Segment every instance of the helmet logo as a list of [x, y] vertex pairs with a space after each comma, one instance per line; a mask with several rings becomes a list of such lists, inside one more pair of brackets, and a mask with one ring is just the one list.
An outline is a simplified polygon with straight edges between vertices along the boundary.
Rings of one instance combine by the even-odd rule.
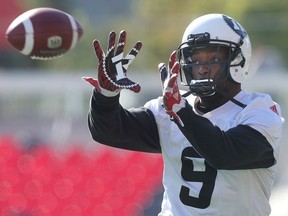
[[238, 22], [231, 18], [225, 15], [223, 15], [223, 18], [225, 21], [233, 31], [237, 33], [241, 38], [242, 39], [243, 39], [247, 36], [247, 32], [245, 30]]

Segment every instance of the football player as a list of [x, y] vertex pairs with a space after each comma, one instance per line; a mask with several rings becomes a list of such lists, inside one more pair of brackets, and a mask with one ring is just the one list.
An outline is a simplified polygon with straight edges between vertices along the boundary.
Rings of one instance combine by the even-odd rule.
[[[162, 63], [158, 66], [162, 83], [163, 93], [161, 97], [148, 101], [143, 107], [124, 109], [119, 102], [121, 89], [129, 89], [135, 92], [140, 92], [140, 85], [127, 78], [127, 69], [140, 50], [142, 43], [138, 41], [133, 49], [124, 57], [123, 52], [126, 40], [126, 31], [121, 32], [117, 44], [115, 31], [110, 33], [107, 54], [101, 48], [99, 41], [94, 40], [94, 47], [99, 61], [98, 72], [98, 80], [90, 77], [83, 78], [95, 87], [91, 100], [88, 122], [91, 134], [94, 140], [105, 145], [130, 150], [155, 153], [161, 153], [164, 161], [163, 183], [164, 189], [162, 209], [158, 216], [208, 215], [235, 216], [268, 216], [270, 212], [269, 198], [275, 177], [275, 165], [278, 157], [280, 140], [283, 122], [279, 105], [267, 94], [261, 93], [251, 93], [241, 88], [241, 83], [248, 77], [251, 54], [251, 43], [248, 35], [244, 28], [235, 20], [227, 15], [219, 14], [207, 14], [192, 21], [185, 30], [180, 46], [170, 56], [168, 67]], [[188, 86], [189, 91], [181, 95], [178, 86], [178, 76], [183, 84]]]

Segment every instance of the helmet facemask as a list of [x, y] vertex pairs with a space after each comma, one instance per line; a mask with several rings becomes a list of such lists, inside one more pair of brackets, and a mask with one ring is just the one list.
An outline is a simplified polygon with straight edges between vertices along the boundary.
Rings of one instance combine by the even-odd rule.
[[[230, 68], [238, 66], [245, 63], [245, 58], [241, 54], [241, 50], [238, 45], [232, 42], [221, 40], [214, 40], [210, 39], [210, 35], [206, 32], [207, 33], [194, 35], [189, 35], [188, 41], [181, 44], [178, 49], [178, 59], [180, 63], [180, 79], [182, 84], [189, 87], [190, 93], [197, 96], [204, 97], [211, 96], [215, 94], [217, 86], [221, 80], [226, 79], [233, 81], [230, 74]], [[208, 61], [204, 62], [199, 61], [193, 57], [198, 55], [196, 54], [202, 51], [202, 50], [206, 52], [217, 52], [216, 56]], [[197, 77], [198, 72], [204, 68], [208, 71], [206, 76], [201, 78]], [[240, 55], [241, 59], [237, 64], [232, 64], [235, 58]], [[211, 76], [211, 72], [216, 70], [216, 67], [218, 72], [216, 76], [212, 78]], [[223, 53], [225, 53], [225, 58], [223, 58]]]

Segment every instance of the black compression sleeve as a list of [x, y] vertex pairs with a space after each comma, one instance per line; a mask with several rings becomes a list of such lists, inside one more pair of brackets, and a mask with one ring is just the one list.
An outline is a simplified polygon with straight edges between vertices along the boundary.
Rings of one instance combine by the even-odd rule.
[[94, 140], [100, 143], [114, 147], [138, 151], [158, 153], [161, 152], [158, 131], [154, 116], [152, 112], [146, 108], [143, 107], [126, 110], [119, 104], [119, 95], [112, 97], [106, 97], [100, 94], [95, 90], [92, 96], [88, 118], [88, 123], [91, 134]]
[[246, 125], [239, 125], [224, 132], [218, 127], [214, 125], [207, 119], [201, 116], [195, 114], [190, 105], [186, 103], [186, 107], [177, 113], [182, 120], [185, 126], [184, 127], [178, 126], [182, 132], [199, 154], [203, 157], [213, 166], [218, 169], [243, 169], [264, 168], [272, 166], [275, 162], [275, 160], [272, 147], [265, 137], [261, 133]]

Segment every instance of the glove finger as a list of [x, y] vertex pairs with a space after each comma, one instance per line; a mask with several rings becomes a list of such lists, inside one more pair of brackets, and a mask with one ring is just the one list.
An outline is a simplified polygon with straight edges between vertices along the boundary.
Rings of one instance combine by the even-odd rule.
[[125, 59], [129, 60], [129, 64], [133, 61], [141, 49], [142, 47], [142, 42], [140, 41], [138, 41], [126, 56]]
[[93, 42], [94, 49], [97, 57], [99, 61], [99, 62], [103, 62], [103, 61], [105, 57], [104, 53], [102, 49], [99, 41], [95, 39]]
[[113, 31], [112, 30], [109, 34], [108, 46], [107, 51], [107, 55], [110, 59], [111, 58], [115, 55], [114, 54], [116, 39], [116, 33]]
[[160, 74], [160, 78], [162, 87], [162, 91], [163, 90], [165, 86], [164, 84], [165, 82], [168, 78], [168, 72], [165, 64], [164, 63], [160, 63], [158, 66], [158, 70]]
[[176, 60], [177, 52], [174, 50], [171, 54], [169, 60], [169, 71], [171, 71], [173, 66], [174, 66]]
[[[112, 60], [114, 57], [115, 46], [116, 40], [116, 33], [113, 31], [112, 30], [109, 34], [109, 38], [108, 42], [107, 53], [105, 57], [105, 65], [103, 65], [103, 69], [105, 72], [105, 76], [107, 76], [110, 78], [112, 82], [116, 80], [116, 78], [117, 72], [115, 67], [113, 64]], [[101, 83], [102, 85], [102, 82]]]
[[128, 67], [134, 60], [141, 49], [142, 45], [142, 42], [138, 41], [135, 45], [125, 57], [122, 62], [123, 67], [125, 71], [126, 72], [128, 68]]
[[126, 31], [122, 30], [120, 33], [118, 41], [117, 48], [115, 53], [115, 57], [116, 56], [124, 52], [125, 45], [126, 41]]
[[[167, 85], [168, 87], [169, 88], [173, 88], [176, 84], [177, 86], [177, 80], [178, 74], [174, 73], [176, 74], [172, 74], [169, 80]], [[178, 90], [177, 88], [176, 90]]]
[[179, 73], [180, 65], [178, 61], [176, 61], [173, 66], [171, 71], [173, 75], [174, 74], [178, 74]]

